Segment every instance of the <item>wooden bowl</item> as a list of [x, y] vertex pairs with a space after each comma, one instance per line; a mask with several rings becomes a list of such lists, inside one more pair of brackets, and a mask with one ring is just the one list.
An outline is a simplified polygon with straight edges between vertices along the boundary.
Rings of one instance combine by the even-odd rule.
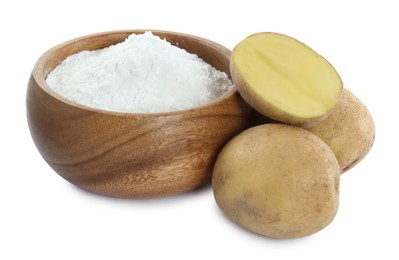
[[[112, 112], [91, 108], [77, 104], [64, 98], [52, 90], [46, 83], [45, 78], [65, 57], [80, 51], [99, 49], [121, 42], [132, 33], [142, 33], [146, 30], [126, 30], [95, 34], [68, 41], [49, 50], [40, 57], [34, 67], [28, 84], [27, 97], [27, 118], [31, 134], [37, 148], [45, 160], [57, 173], [70, 182], [89, 191], [114, 197], [135, 198], [156, 197], [177, 194], [197, 188], [209, 181], [215, 160], [222, 146], [235, 135], [246, 128], [251, 110], [241, 98], [236, 90], [232, 90], [213, 102], [197, 108], [176, 112], [149, 114], [139, 114]], [[195, 36], [171, 32], [150, 30], [155, 34], [175, 45], [197, 55], [216, 68], [230, 75], [229, 68], [230, 51], [217, 43]]]

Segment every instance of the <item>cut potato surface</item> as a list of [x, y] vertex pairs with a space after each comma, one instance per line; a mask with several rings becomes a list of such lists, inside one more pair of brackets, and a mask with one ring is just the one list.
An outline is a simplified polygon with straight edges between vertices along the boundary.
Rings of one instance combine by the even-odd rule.
[[288, 36], [275, 33], [258, 33], [248, 37], [237, 45], [233, 50], [230, 66], [233, 80], [244, 99], [254, 108], [266, 116], [281, 122], [303, 126], [313, 125], [322, 120], [332, 109], [336, 105], [342, 90], [342, 82], [338, 74], [328, 61], [304, 44]]

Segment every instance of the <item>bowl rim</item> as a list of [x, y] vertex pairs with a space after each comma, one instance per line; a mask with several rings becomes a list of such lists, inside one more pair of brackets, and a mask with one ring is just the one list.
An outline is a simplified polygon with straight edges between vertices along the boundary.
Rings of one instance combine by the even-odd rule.
[[[223, 102], [225, 100], [238, 93], [238, 91], [234, 83], [232, 88], [219, 97], [205, 104], [191, 108], [180, 110], [166, 112], [146, 113], [139, 113], [115, 111], [92, 107], [75, 102], [65, 97], [54, 90], [48, 85], [45, 79], [51, 71], [45, 71], [48, 62], [51, 56], [61, 49], [76, 43], [80, 41], [113, 34], [141, 34], [148, 31], [153, 33], [154, 35], [163, 34], [170, 34], [179, 37], [185, 37], [192, 38], [211, 48], [216, 49], [227, 57], [231, 57], [231, 50], [220, 44], [202, 37], [189, 34], [165, 30], [151, 29], [127, 29], [125, 30], [119, 30], [107, 31], [89, 34], [83, 36], [77, 37], [59, 44], [49, 49], [41, 55], [35, 64], [31, 75], [38, 87], [57, 100], [79, 109], [110, 115], [123, 116], [155, 116], [153, 117], [176, 115], [188, 113], [195, 111], [206, 109]], [[228, 73], [228, 78], [232, 81], [231, 77]], [[112, 44], [109, 45], [102, 48], [105, 48], [112, 45]], [[76, 53], [82, 50], [78, 50]]]

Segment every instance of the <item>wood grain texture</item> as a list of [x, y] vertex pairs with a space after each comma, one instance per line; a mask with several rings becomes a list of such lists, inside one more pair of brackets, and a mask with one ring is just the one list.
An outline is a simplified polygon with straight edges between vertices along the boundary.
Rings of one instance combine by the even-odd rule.
[[[131, 33], [142, 33], [147, 30], [129, 30], [95, 34], [69, 41], [51, 49], [41, 56], [35, 65], [28, 84], [27, 99], [27, 118], [32, 137], [37, 148], [45, 160], [57, 173], [70, 182], [84, 189], [109, 196], [131, 198], [156, 197], [177, 194], [197, 188], [210, 181], [212, 169], [218, 153], [224, 144], [235, 135], [248, 127], [248, 121], [251, 110], [234, 89], [214, 102], [197, 108], [178, 112], [150, 114], [134, 114], [103, 111], [79, 105], [65, 99], [49, 88], [45, 81], [46, 75], [66, 57], [79, 51], [103, 48], [122, 41]], [[229, 68], [230, 51], [221, 45], [199, 37], [178, 33], [150, 30], [156, 35], [198, 56], [218, 69], [230, 75]]]

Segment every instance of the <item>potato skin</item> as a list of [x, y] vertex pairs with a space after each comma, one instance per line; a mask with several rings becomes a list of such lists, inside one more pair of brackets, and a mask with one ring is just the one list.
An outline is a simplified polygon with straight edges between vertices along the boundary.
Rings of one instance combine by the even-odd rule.
[[268, 124], [250, 128], [236, 136], [225, 145], [218, 157], [213, 171], [212, 186], [216, 202], [228, 217], [241, 226], [255, 233], [274, 238], [294, 238], [308, 236], [322, 229], [332, 221], [338, 209], [340, 167], [331, 149], [320, 139], [308, 131], [298, 127], [280, 124]]
[[336, 106], [326, 119], [315, 126], [308, 129], [310, 131], [321, 138], [326, 143], [331, 147], [340, 165], [342, 173], [346, 172], [357, 164], [366, 156], [373, 146], [375, 135], [375, 127], [373, 119], [370, 113], [364, 104], [351, 92], [347, 89], [344, 89], [340, 99]]

